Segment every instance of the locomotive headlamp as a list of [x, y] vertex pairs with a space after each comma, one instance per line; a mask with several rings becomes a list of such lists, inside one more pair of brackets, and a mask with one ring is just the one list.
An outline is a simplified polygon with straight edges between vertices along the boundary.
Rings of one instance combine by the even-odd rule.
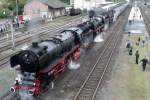
[[37, 83], [33, 83], [34, 87], [36, 84]]
[[14, 93], [16, 91], [14, 87], [12, 87], [11, 86], [10, 91]]

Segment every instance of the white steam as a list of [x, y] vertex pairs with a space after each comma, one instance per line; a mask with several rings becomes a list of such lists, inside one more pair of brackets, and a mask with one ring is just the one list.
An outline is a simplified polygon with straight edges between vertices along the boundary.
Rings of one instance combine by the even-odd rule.
[[94, 40], [94, 42], [103, 42], [104, 41], [102, 35], [103, 34], [100, 34], [96, 36]]
[[77, 61], [70, 60], [69, 65], [68, 63], [68, 68], [72, 70], [78, 69], [80, 67], [80, 63], [76, 62]]

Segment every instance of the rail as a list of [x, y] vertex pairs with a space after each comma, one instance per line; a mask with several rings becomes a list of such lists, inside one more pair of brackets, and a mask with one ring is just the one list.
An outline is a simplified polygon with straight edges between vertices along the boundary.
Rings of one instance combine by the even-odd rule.
[[[114, 30], [111, 35], [107, 40], [104, 47], [103, 46], [103, 50], [100, 54], [99, 57], [93, 67], [93, 68], [86, 79], [81, 87], [77, 93], [74, 99], [75, 100], [94, 100], [95, 97], [98, 90], [98, 89], [103, 81], [104, 77], [105, 74], [110, 62], [114, 51], [117, 46], [118, 42], [119, 44], [119, 39], [120, 39], [122, 35], [120, 34], [123, 29], [124, 25], [126, 21], [127, 20], [120, 21], [124, 18], [126, 19], [129, 14], [129, 13], [124, 16], [123, 17], [122, 19], [120, 18], [117, 25], [119, 27], [119, 30], [117, 30], [118, 28], [114, 29]], [[125, 12], [128, 12], [129, 10], [129, 9], [128, 7], [128, 11]]]

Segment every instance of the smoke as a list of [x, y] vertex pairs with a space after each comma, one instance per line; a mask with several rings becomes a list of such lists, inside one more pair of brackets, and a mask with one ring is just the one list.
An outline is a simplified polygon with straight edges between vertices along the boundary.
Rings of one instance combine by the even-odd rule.
[[99, 34], [95, 37], [94, 42], [103, 42], [104, 41], [102, 35], [103, 34]]
[[70, 62], [68, 66], [69, 69], [72, 70], [78, 69], [80, 67], [80, 63], [76, 62], [77, 61], [70, 60]]
[[40, 35], [36, 33], [38, 33], [37, 29], [41, 26], [42, 22], [41, 22], [40, 18], [35, 18], [31, 20], [30, 21], [27, 27], [27, 32], [30, 36], [31, 34], [31, 42], [36, 42], [40, 40]]
[[104, 28], [104, 30], [107, 30], [109, 26], [109, 24], [107, 23]]
[[24, 44], [21, 48], [22, 50], [26, 50], [29, 46], [26, 44]]

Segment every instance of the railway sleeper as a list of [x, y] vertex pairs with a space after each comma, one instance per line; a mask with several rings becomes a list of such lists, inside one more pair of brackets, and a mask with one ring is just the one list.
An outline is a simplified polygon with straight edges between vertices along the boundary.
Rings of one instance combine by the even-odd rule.
[[75, 100], [90, 100], [89, 95], [82, 95], [84, 96], [80, 97], [77, 99]]
[[89, 78], [89, 79], [87, 80], [96, 79], [100, 76], [99, 75], [92, 73], [92, 74]]
[[[98, 66], [104, 66], [106, 64], [104, 63], [98, 63]], [[96, 69], [97, 69], [97, 68], [96, 67]]]
[[[103, 72], [105, 67], [105, 65], [101, 65], [100, 64], [96, 65], [99, 67], [98, 70], [99, 72]], [[97, 69], [96, 68], [96, 70], [97, 70]]]
[[94, 89], [90, 89], [90, 90], [85, 89], [81, 92], [84, 93], [82, 95], [88, 94], [89, 95], [93, 93]]
[[87, 85], [83, 88], [88, 88], [95, 89], [93, 88], [97, 85], [96, 82], [89, 82], [88, 85]]
[[86, 88], [91, 88], [95, 87], [95, 84], [88, 83], [83, 87]]
[[99, 75], [93, 74], [92, 75], [88, 80], [88, 81], [93, 80], [97, 80], [98, 77], [99, 79]]
[[96, 75], [96, 78], [92, 78], [92, 80], [97, 80], [101, 77], [102, 73], [103, 72], [98, 72], [93, 74], [93, 75]]
[[93, 91], [89, 91], [83, 90], [81, 94], [79, 95], [82, 97], [86, 97], [86, 98], [93, 94], [94, 90]]
[[[92, 88], [96, 86], [99, 81], [98, 80], [96, 81], [92, 81], [88, 82], [93, 86]], [[85, 85], [85, 87], [86, 87], [86, 86]]]
[[89, 80], [96, 80], [101, 76], [101, 72], [98, 71], [93, 73], [92, 72], [92, 76], [94, 76], [94, 77], [90, 77]]
[[[101, 70], [97, 69], [99, 70], [95, 69], [94, 71], [91, 75], [90, 77], [94, 78], [95, 77], [96, 78], [100, 76], [103, 71], [104, 69], [104, 65], [102, 69], [103, 69], [103, 70], [99, 69]], [[103, 66], [98, 66], [101, 67]]]
[[99, 77], [95, 78], [89, 79], [90, 82], [96, 81], [95, 82], [99, 80]]
[[93, 91], [93, 89], [89, 88], [85, 88], [85, 91]]
[[91, 96], [90, 98], [88, 94], [87, 98], [86, 96], [79, 97], [77, 100], [91, 100]]
[[98, 64], [96, 69], [94, 70], [101, 73], [104, 71], [105, 65], [104, 63], [102, 66], [101, 62], [100, 64]]

